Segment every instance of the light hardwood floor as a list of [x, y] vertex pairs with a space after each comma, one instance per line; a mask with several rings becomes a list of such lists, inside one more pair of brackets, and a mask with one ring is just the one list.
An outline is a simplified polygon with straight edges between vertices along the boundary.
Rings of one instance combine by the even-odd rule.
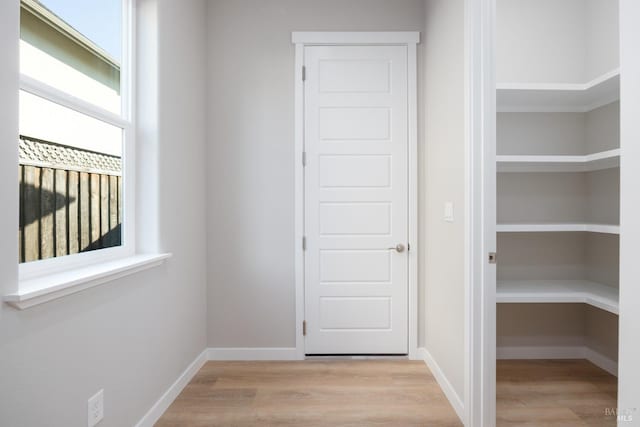
[[156, 425], [160, 427], [179, 426], [235, 426], [299, 426], [304, 427], [327, 426], [461, 426], [460, 422], [435, 380], [423, 362], [400, 360], [311, 360], [298, 362], [208, 362], [173, 403]]
[[[158, 427], [193, 426], [232, 426], [236, 427], [253, 426], [395, 426], [457, 426], [461, 424], [427, 367], [421, 362], [386, 360], [347, 361], [342, 360], [299, 362], [208, 362], [194, 378], [157, 423]], [[606, 415], [605, 409], [616, 407], [617, 378], [584, 360], [535, 360], [498, 360], [497, 397], [497, 426], [527, 426], [598, 427], [615, 426], [615, 417]]]
[[606, 414], [606, 410], [617, 407], [617, 378], [611, 375], [585, 360], [500, 360], [497, 365], [497, 426], [553, 426], [572, 427], [583, 426], [603, 427], [616, 425], [616, 418]]

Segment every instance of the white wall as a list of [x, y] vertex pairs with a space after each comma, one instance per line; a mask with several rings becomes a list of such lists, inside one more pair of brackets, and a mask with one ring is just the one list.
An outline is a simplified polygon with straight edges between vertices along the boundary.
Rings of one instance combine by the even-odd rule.
[[587, 29], [586, 33], [587, 37], [587, 54], [585, 67], [586, 73], [586, 80], [591, 80], [620, 66], [619, 65], [619, 0], [586, 0], [587, 4]]
[[590, 154], [613, 149], [620, 148], [620, 102], [613, 102], [584, 114], [586, 123], [585, 131], [586, 143], [584, 154]]
[[565, 155], [584, 155], [619, 148], [619, 102], [614, 102], [585, 113], [521, 113], [503, 112], [497, 114], [497, 150], [499, 155], [548, 155], [552, 154]]
[[551, 347], [581, 347], [585, 345], [585, 337], [586, 329], [585, 314], [586, 306], [581, 304], [497, 304], [497, 347], [498, 358], [510, 358], [522, 353], [533, 352], [530, 348]]
[[424, 30], [424, 5], [422, 0], [327, 0], [322, 2], [307, 0], [210, 0], [208, 13], [209, 101], [208, 201], [209, 205], [208, 232], [209, 245], [208, 342], [210, 347], [295, 347], [294, 263], [294, 160], [294, 125], [294, 47], [290, 42], [293, 30], [370, 30]]
[[558, 83], [585, 83], [618, 67], [619, 62], [618, 49], [618, 0], [497, 0], [497, 82]]
[[574, 155], [591, 154], [585, 151], [585, 144], [586, 114], [582, 113], [519, 113], [503, 112], [497, 114], [497, 133], [496, 142], [498, 155]]
[[586, 77], [585, 73], [586, 43], [586, 0], [497, 0], [496, 21], [497, 63], [496, 68], [497, 82], [550, 82], [561, 83], [584, 82]]
[[[464, 327], [465, 323], [464, 302], [464, 283], [465, 259], [464, 252], [465, 230], [464, 223], [465, 201], [465, 143], [464, 16], [464, 2], [460, 0], [426, 0], [426, 28], [424, 37], [425, 55], [424, 115], [425, 121], [425, 149], [422, 154], [423, 188], [420, 193], [425, 195], [420, 205], [422, 222], [421, 226], [422, 248], [421, 276], [425, 287], [425, 346], [461, 398], [464, 393]], [[446, 200], [454, 203], [456, 219], [454, 223], [443, 222], [443, 207]]]
[[[0, 426], [86, 426], [88, 398], [101, 388], [105, 389], [105, 420], [99, 425], [118, 427], [134, 425], [206, 346], [205, 236], [202, 229], [205, 222], [204, 123], [205, 99], [201, 89], [204, 84], [205, 7], [203, 1], [141, 0], [141, 12], [157, 11], [158, 39], [158, 66], [157, 85], [146, 86], [158, 90], [157, 130], [144, 133], [145, 138], [156, 134], [157, 139], [141, 141], [143, 145], [156, 149], [159, 194], [146, 200], [155, 200], [153, 209], [141, 210], [139, 221], [143, 237], [156, 223], [160, 233], [159, 250], [173, 252], [174, 256], [163, 266], [23, 311], [0, 304]], [[2, 294], [15, 290], [17, 279], [17, 244], [12, 236], [17, 236], [17, 128], [18, 0], [0, 2], [0, 50], [3, 64], [0, 71], [0, 192], [3, 208], [0, 215], [0, 265]], [[139, 159], [152, 171], [153, 157], [143, 150]], [[159, 208], [157, 221], [147, 221], [147, 215]], [[147, 19], [143, 27], [153, 23], [155, 19]]]
[[620, 425], [640, 426], [640, 351], [639, 331], [640, 319], [640, 264], [637, 257], [640, 252], [640, 192], [636, 190], [640, 177], [640, 127], [637, 120], [640, 115], [640, 47], [640, 37], [640, 3], [636, 0], [620, 0], [621, 58], [621, 86], [622, 94], [620, 106], [621, 110], [621, 187], [622, 191], [621, 210], [620, 264], [620, 306], [619, 397], [618, 406], [625, 416], [631, 415], [632, 419]]
[[591, 306], [585, 306], [585, 343], [590, 350], [613, 361], [618, 361], [618, 332], [619, 328], [617, 315], [599, 309]]

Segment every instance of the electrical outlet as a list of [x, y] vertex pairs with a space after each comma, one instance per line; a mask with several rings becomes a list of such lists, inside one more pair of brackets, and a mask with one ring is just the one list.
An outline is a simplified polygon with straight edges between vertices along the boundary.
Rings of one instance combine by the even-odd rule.
[[104, 390], [102, 389], [93, 396], [88, 400], [88, 427], [93, 427], [97, 425], [104, 417]]

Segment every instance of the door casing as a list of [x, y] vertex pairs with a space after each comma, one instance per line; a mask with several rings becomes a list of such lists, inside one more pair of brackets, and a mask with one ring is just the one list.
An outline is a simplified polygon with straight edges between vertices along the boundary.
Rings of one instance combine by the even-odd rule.
[[304, 208], [305, 204], [303, 155], [304, 149], [304, 89], [303, 76], [304, 50], [305, 46], [365, 45], [390, 45], [407, 46], [408, 97], [408, 214], [409, 236], [408, 243], [411, 249], [408, 253], [408, 345], [410, 359], [416, 359], [418, 347], [418, 221], [418, 156], [417, 141], [418, 137], [417, 94], [417, 45], [420, 40], [420, 32], [292, 32], [292, 41], [295, 46], [295, 64], [294, 68], [295, 94], [295, 218], [295, 261], [296, 351], [298, 359], [303, 360], [305, 355], [303, 328], [304, 314], [304, 257], [303, 242], [305, 226], [304, 221]]

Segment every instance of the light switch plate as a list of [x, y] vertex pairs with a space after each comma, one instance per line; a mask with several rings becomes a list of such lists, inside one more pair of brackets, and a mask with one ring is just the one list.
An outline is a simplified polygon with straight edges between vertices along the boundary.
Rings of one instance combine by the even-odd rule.
[[104, 417], [104, 390], [102, 389], [93, 396], [88, 400], [88, 427], [93, 427], [97, 425]]
[[453, 202], [445, 202], [444, 207], [444, 221], [449, 222], [454, 222], [454, 206]]

